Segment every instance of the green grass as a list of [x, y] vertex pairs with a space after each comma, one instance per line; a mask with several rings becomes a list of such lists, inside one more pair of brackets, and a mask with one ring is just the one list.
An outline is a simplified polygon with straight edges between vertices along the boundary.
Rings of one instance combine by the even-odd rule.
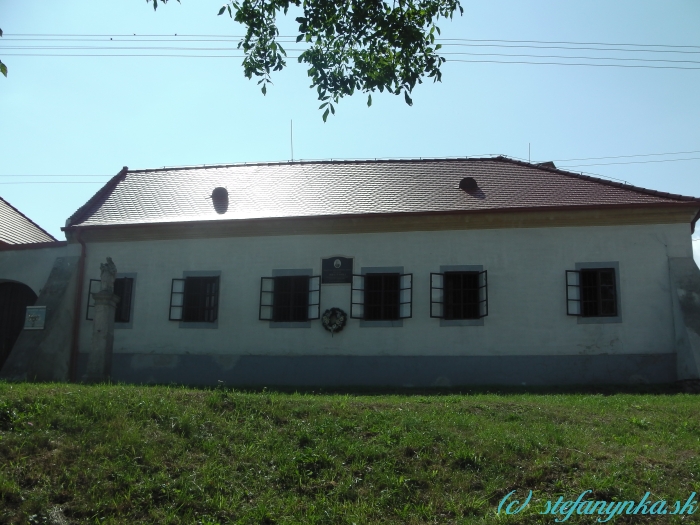
[[[511, 524], [555, 523], [554, 516], [537, 514], [546, 499], [575, 499], [583, 490], [592, 489], [592, 498], [608, 500], [638, 499], [649, 490], [653, 499], [684, 500], [694, 491], [700, 493], [700, 397], [686, 394], [590, 394], [484, 393], [468, 394], [303, 394], [157, 387], [12, 384], [0, 383], [0, 523], [59, 523], [48, 516], [59, 508], [71, 523], [276, 524], [456, 523]], [[496, 515], [499, 500], [513, 489], [534, 492], [535, 503], [516, 516]], [[697, 523], [700, 511], [692, 516], [618, 516], [613, 523]], [[592, 517], [573, 516], [566, 523], [595, 523]]]

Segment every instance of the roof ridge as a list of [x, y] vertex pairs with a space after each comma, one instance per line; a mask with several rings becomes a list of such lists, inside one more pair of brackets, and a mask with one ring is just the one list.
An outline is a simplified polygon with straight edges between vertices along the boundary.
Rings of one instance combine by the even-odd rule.
[[51, 234], [36, 223], [33, 220], [16, 208], [4, 198], [0, 197], [0, 201], [1, 200], [17, 213], [31, 224], [37, 228], [42, 232], [47, 235], [56, 242], [60, 242]]
[[648, 195], [670, 198], [682, 201], [700, 202], [700, 198], [649, 189], [626, 183], [621, 183], [606, 179], [577, 173], [547, 166], [542, 163], [536, 163], [528, 162], [500, 154], [494, 156], [486, 157], [481, 156], [477, 157], [433, 157], [399, 158], [333, 159], [317, 159], [290, 161], [246, 162], [238, 163], [202, 165], [178, 166], [148, 169], [132, 170], [128, 173], [149, 173], [190, 170], [195, 169], [209, 169], [243, 167], [250, 166], [283, 166], [313, 164], [346, 164], [369, 163], [409, 163], [439, 161], [448, 161], [452, 162], [465, 161], [498, 161], [511, 163], [533, 169], [556, 173], [580, 179], [599, 183]]
[[81, 222], [86, 211], [98, 200], [112, 192], [119, 182], [123, 180], [128, 172], [128, 167], [124, 166], [121, 170], [94, 194], [90, 199], [68, 218], [62, 230], [69, 227], [78, 222]]
[[256, 166], [280, 166], [314, 164], [345, 164], [368, 163], [402, 163], [421, 162], [444, 161], [462, 161], [466, 160], [475, 161], [492, 161], [501, 158], [508, 159], [501, 154], [493, 154], [493, 156], [487, 157], [472, 157], [468, 156], [444, 157], [390, 158], [325, 159], [304, 159], [289, 161], [266, 161], [229, 163], [174, 166], [166, 166], [162, 168], [138, 169], [129, 171], [129, 173], [143, 173], [200, 169], [211, 169], [235, 167]]

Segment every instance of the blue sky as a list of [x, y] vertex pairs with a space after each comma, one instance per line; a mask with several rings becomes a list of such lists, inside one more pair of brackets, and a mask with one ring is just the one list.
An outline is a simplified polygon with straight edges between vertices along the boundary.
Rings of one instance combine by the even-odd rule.
[[[57, 2], [0, 0], [0, 57], [9, 68], [9, 77], [0, 81], [0, 194], [58, 238], [64, 221], [99, 188], [100, 184], [24, 184], [29, 181], [104, 181], [125, 165], [133, 169], [178, 165], [289, 160], [289, 121], [294, 120], [294, 154], [297, 159], [454, 156], [500, 154], [527, 159], [529, 142], [533, 161], [557, 160], [558, 165], [640, 162], [570, 168], [612, 177], [652, 189], [700, 196], [700, 160], [667, 162], [672, 159], [700, 157], [700, 123], [699, 69], [694, 70], [448, 62], [444, 67], [442, 84], [424, 83], [413, 92], [414, 107], [406, 107], [402, 97], [374, 94], [372, 108], [367, 108], [365, 95], [341, 101], [337, 115], [324, 124], [304, 69], [292, 59], [264, 98], [255, 82], [244, 79], [239, 58], [99, 57], [15, 56], [19, 53], [57, 53], [70, 51], [17, 49], [13, 46], [61, 45], [228, 46], [233, 44], [190, 44], [183, 41], [151, 43], [17, 40], [19, 34], [126, 35], [240, 35], [242, 30], [227, 17], [215, 16], [223, 0], [185, 0], [154, 10], [142, 0], [103, 2], [72, 0]], [[622, 43], [700, 46], [697, 30], [700, 2], [687, 0], [673, 2], [627, 1], [496, 0], [488, 2], [463, 1], [464, 17], [440, 23], [443, 38]], [[548, 49], [534, 52], [548, 55], [632, 57], [700, 62], [700, 48], [686, 48], [685, 54]], [[445, 51], [529, 54], [533, 49], [446, 47]], [[560, 162], [566, 159], [666, 153], [697, 152], [680, 155]], [[282, 34], [294, 34], [294, 23], [282, 23]], [[28, 175], [70, 175], [74, 177], [35, 178]], [[661, 65], [670, 63], [628, 62], [615, 63]], [[489, 56], [482, 59], [530, 60]], [[75, 175], [104, 175], [100, 178], [80, 178]], [[700, 241], [693, 243], [700, 259]]]

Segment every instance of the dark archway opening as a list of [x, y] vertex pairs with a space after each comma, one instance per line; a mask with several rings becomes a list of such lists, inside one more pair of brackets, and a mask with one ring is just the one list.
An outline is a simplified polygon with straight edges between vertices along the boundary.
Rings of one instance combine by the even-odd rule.
[[22, 283], [14, 282], [2, 282], [0, 285], [0, 369], [2, 368], [9, 355], [12, 348], [24, 326], [25, 312], [27, 306], [31, 306], [35, 303], [37, 296], [32, 289]]

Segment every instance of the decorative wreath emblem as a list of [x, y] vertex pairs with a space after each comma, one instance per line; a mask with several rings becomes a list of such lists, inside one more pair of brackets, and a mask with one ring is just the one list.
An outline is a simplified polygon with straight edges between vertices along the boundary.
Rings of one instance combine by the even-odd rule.
[[347, 321], [347, 314], [342, 309], [334, 307], [325, 311], [322, 316], [321, 320], [324, 328], [333, 334], [342, 330]]

